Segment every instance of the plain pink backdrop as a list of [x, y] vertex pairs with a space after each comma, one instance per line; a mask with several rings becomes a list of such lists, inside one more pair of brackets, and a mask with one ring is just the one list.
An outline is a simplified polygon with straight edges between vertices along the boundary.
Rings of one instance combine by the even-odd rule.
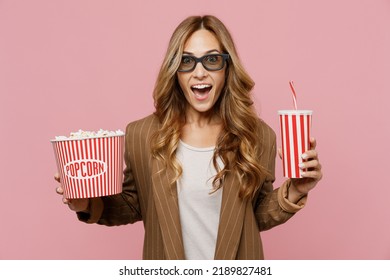
[[[78, 222], [75, 215], [64, 206], [55, 191], [56, 184], [52, 178], [56, 170], [53, 152], [49, 139], [75, 130], [124, 129], [128, 122], [153, 112], [152, 90], [170, 35], [179, 22], [189, 15], [213, 14], [219, 17], [231, 30], [244, 65], [256, 83], [254, 96], [259, 115], [279, 133], [277, 110], [293, 108], [288, 81], [294, 79], [298, 95], [298, 108], [313, 110], [313, 135], [318, 139], [318, 149], [325, 177], [310, 195], [307, 207], [287, 223], [262, 234], [267, 259], [390, 259], [390, 221], [389, 148], [390, 138], [388, 110], [390, 100], [390, 0], [349, 0], [219, 1], [201, 0], [194, 2], [178, 0], [152, 1], [102, 1], [0, 0], [0, 132], [0, 174], [1, 182], [0, 205], [0, 259], [141, 259], [143, 236], [142, 224], [110, 228]], [[278, 159], [276, 187], [283, 181]]]

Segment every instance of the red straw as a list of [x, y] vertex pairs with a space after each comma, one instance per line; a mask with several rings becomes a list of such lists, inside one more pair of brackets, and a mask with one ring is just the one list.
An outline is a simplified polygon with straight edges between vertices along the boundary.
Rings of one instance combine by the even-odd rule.
[[292, 79], [289, 83], [290, 87], [292, 91], [294, 105], [294, 109], [297, 110], [297, 104], [296, 93], [293, 83]]

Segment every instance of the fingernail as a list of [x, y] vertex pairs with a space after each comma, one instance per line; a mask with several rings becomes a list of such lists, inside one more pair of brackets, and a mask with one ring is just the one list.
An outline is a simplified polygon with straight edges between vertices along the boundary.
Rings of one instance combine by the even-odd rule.
[[305, 165], [304, 163], [301, 163], [297, 166], [299, 166], [299, 168], [303, 169]]
[[307, 159], [308, 157], [309, 156], [305, 153], [304, 154], [303, 153], [301, 157], [303, 158], [301, 159]]

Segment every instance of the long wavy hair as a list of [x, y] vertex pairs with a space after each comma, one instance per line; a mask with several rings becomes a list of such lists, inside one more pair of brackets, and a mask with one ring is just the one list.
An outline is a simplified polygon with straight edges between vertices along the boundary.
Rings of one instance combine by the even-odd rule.
[[[217, 141], [213, 158], [213, 163], [217, 173], [213, 180], [214, 191], [222, 187], [225, 176], [230, 172], [236, 173], [240, 181], [239, 188], [240, 198], [253, 197], [261, 182], [261, 177], [267, 172], [258, 162], [261, 146], [257, 136], [259, 125], [259, 121], [254, 109], [250, 93], [255, 84], [244, 69], [240, 61], [233, 41], [229, 32], [222, 22], [216, 17], [207, 15], [208, 16], [193, 16], [186, 19], [176, 28], [170, 40], [167, 51], [158, 75], [153, 94], [155, 109], [155, 113], [161, 124], [160, 129], [153, 135], [151, 143], [152, 155], [164, 163], [165, 168], [170, 168], [174, 170], [175, 176], [172, 183], [176, 182], [182, 174], [182, 168], [176, 157], [176, 153], [181, 135], [181, 130], [185, 123], [186, 100], [178, 83], [177, 72], [182, 56], [185, 43], [194, 32], [201, 29], [205, 29], [213, 33], [219, 42], [223, 52], [230, 54], [225, 75], [226, 81], [219, 98], [213, 108], [213, 112], [221, 118], [223, 127]], [[217, 163], [219, 157], [223, 163], [223, 169], [219, 167]]]

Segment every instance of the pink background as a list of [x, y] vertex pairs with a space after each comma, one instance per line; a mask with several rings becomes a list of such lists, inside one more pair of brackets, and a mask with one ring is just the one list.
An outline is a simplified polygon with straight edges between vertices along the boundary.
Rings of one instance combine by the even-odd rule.
[[[152, 89], [170, 36], [177, 24], [189, 14], [213, 14], [221, 18], [231, 31], [244, 64], [256, 83], [254, 95], [259, 115], [279, 133], [277, 110], [293, 108], [288, 81], [293, 78], [298, 94], [298, 108], [313, 110], [313, 135], [318, 139], [318, 149], [325, 177], [311, 194], [307, 207], [287, 223], [262, 234], [267, 259], [390, 259], [390, 187], [388, 183], [390, 135], [387, 112], [390, 102], [390, 0], [270, 1], [207, 1], [186, 2], [181, 0], [159, 1], [62, 1], [40, 0], [31, 1], [1, 0], [0, 5], [0, 132], [0, 175], [1, 181], [0, 208], [0, 259], [141, 259], [143, 224], [110, 228], [78, 222], [74, 214], [64, 206], [55, 191], [56, 184], [52, 178], [56, 170], [53, 152], [49, 139], [75, 130], [124, 129], [127, 123], [153, 112]], [[277, 160], [277, 187], [282, 181], [281, 163]]]

